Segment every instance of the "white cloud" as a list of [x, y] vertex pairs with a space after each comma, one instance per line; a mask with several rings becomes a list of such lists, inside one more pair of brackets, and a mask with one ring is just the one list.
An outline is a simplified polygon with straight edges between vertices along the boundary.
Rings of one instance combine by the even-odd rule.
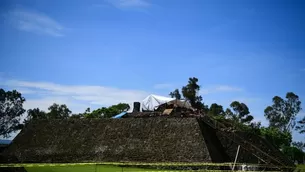
[[65, 104], [75, 113], [82, 112], [88, 107], [97, 107], [108, 106], [122, 102], [123, 103], [128, 103], [132, 106], [134, 101], [141, 101], [149, 94], [145, 92], [140, 90], [132, 90], [122, 89], [110, 87], [97, 86], [83, 85], [64, 85], [47, 82], [34, 82], [14, 80], [8, 80], [2, 83], [3, 84], [11, 89], [22, 90], [19, 92], [23, 92], [26, 99], [24, 106], [26, 109], [35, 108], [37, 107], [43, 110], [47, 110], [50, 105], [54, 103]]
[[105, 0], [109, 3], [113, 5], [118, 8], [141, 8], [150, 6], [151, 4], [149, 3], [145, 0]]
[[209, 88], [204, 88], [200, 90], [200, 94], [205, 95], [214, 93], [225, 92], [239, 92], [244, 90], [238, 87], [236, 87], [225, 85], [217, 85], [219, 86], [207, 87]]
[[7, 13], [5, 16], [8, 21], [15, 27], [20, 30], [37, 34], [43, 34], [58, 37], [63, 35], [62, 30], [63, 32], [63, 26], [62, 26], [56, 21], [50, 17], [44, 14], [34, 11], [22, 8], [15, 8]]

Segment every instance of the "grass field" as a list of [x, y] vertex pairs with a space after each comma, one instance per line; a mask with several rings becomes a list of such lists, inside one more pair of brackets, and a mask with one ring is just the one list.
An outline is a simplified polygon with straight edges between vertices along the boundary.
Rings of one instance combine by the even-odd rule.
[[[124, 167], [113, 165], [103, 165], [88, 164], [84, 165], [78, 165], [58, 166], [47, 166], [49, 165], [43, 166], [29, 166], [25, 167], [26, 171], [29, 172], [141, 172], [158, 172], [156, 171], [165, 172], [174, 172], [183, 171], [181, 170], [166, 170], [152, 169], [148, 169], [133, 167]], [[296, 172], [305, 172], [305, 165], [298, 165], [295, 171]], [[224, 172], [226, 171], [218, 170], [206, 170], [206, 171], [207, 172]], [[182, 170], [185, 171], [192, 171], [190, 170]], [[205, 171], [204, 169], [199, 171]], [[0, 170], [1, 172], [1, 167]]]
[[303, 165], [298, 165], [295, 171], [298, 171], [305, 172], [305, 164], [301, 164]]
[[83, 166], [72, 166], [56, 167], [52, 167], [48, 166], [44, 167], [26, 167], [26, 170], [29, 172], [136, 172], [145, 171], [149, 172], [158, 171], [162, 171], [160, 170], [149, 169], [135, 168], [123, 168], [118, 166], [104, 165], [87, 165]]
[[[26, 167], [27, 172], [145, 172], [158, 172], [156, 171], [165, 172], [176, 172], [180, 171], [181, 172], [182, 170], [166, 170], [150, 169], [137, 168], [113, 166], [114, 165], [85, 165], [81, 166], [64, 166], [60, 167], [58, 166], [52, 167], [48, 166], [44, 167]], [[296, 170], [294, 171], [299, 172], [305, 172], [305, 165], [298, 165]], [[227, 170], [207, 170], [205, 171], [208, 172], [230, 172], [231, 170], [225, 171]], [[182, 171], [187, 171], [189, 170], [184, 170]], [[200, 171], [204, 171], [206, 170], [200, 170]]]

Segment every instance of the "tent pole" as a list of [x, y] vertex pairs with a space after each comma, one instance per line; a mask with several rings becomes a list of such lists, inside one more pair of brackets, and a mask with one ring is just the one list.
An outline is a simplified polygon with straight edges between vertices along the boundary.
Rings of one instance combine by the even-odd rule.
[[240, 148], [240, 145], [238, 145], [237, 151], [234, 162], [233, 166], [232, 171], [234, 171], [236, 162], [237, 160]]

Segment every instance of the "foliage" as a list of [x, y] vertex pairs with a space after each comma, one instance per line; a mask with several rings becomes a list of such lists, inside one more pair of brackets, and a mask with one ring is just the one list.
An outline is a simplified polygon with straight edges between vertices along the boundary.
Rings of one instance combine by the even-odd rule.
[[174, 91], [169, 93], [169, 96], [170, 94], [171, 98], [175, 98], [179, 100], [181, 99], [181, 95], [179, 91], [179, 89], [175, 89]]
[[303, 119], [299, 120], [297, 123], [296, 130], [299, 131], [300, 135], [301, 134], [305, 133], [305, 117], [304, 115]]
[[265, 114], [266, 119], [269, 120], [269, 125], [272, 127], [276, 127], [280, 128], [281, 131], [287, 131], [291, 132], [294, 128], [296, 124], [295, 118], [301, 109], [301, 101], [300, 101], [298, 96], [292, 92], [288, 92], [286, 95], [286, 100], [285, 100], [278, 96], [273, 97], [273, 105], [267, 107], [264, 112]]
[[70, 117], [71, 112], [69, 108], [64, 104], [60, 105], [55, 103], [48, 108], [49, 112], [45, 112], [39, 109], [39, 108], [30, 109], [26, 112], [28, 113], [26, 120], [25, 119], [24, 123], [28, 123], [30, 120], [43, 119], [66, 119]]
[[198, 84], [198, 79], [194, 77], [193, 78], [189, 78], [188, 84], [187, 85], [182, 87], [182, 93], [184, 98], [189, 101], [192, 106], [193, 107], [197, 109], [204, 109], [202, 101], [202, 96], [198, 95], [200, 88], [200, 86]]
[[48, 114], [48, 118], [55, 119], [65, 119], [69, 118], [70, 114], [72, 113], [65, 104], [60, 105], [55, 103], [48, 108], [48, 109], [50, 112]]
[[88, 107], [85, 111], [84, 113], [74, 114], [72, 114], [70, 118], [73, 118], [78, 119], [83, 118], [89, 114], [90, 114], [90, 108]]
[[40, 119], [47, 119], [48, 117], [47, 118], [47, 113], [43, 111], [42, 112], [39, 108], [35, 108], [33, 109], [29, 109], [27, 112], [28, 115], [26, 121], [25, 119], [25, 123], [26, 123], [31, 120]]
[[246, 104], [238, 102], [239, 101], [235, 101], [231, 103], [230, 106], [233, 110], [232, 112], [232, 110], [228, 108], [225, 113], [228, 118], [239, 123], [246, 124], [250, 124], [251, 122], [254, 118], [252, 115], [250, 115], [249, 109]]
[[296, 147], [292, 146], [285, 146], [284, 148], [283, 146], [282, 152], [290, 159], [295, 162], [296, 160], [299, 163], [303, 163], [304, 158], [305, 154], [304, 152]]
[[93, 111], [91, 112], [93, 113], [89, 113], [84, 116], [86, 118], [109, 118], [113, 117], [113, 116], [125, 111], [128, 111], [130, 108], [129, 104], [124, 103], [120, 103], [116, 105], [113, 105], [107, 108], [105, 107], [100, 108]]
[[305, 143], [300, 141], [296, 142], [292, 142], [292, 146], [293, 146], [301, 150], [303, 150], [305, 147]]
[[251, 122], [250, 125], [246, 126], [248, 127], [248, 131], [251, 133], [258, 134], [256, 135], [261, 135], [261, 122]]
[[[187, 85], [182, 87], [181, 91], [184, 99], [188, 101], [192, 106], [194, 108], [198, 110], [200, 110], [204, 112], [208, 112], [208, 107], [201, 101], [203, 100], [202, 96], [199, 95], [200, 87], [198, 84], [198, 78], [194, 77], [191, 78], [190, 77]], [[181, 95], [178, 89], [175, 90], [169, 94], [171, 97], [175, 97], [177, 99], [181, 99]]]
[[215, 103], [211, 104], [211, 105], [209, 109], [208, 115], [210, 115], [216, 117], [224, 117], [225, 115], [225, 113], [223, 109], [222, 105], [219, 105]]
[[266, 140], [267, 140], [271, 143], [277, 148], [279, 149], [285, 146], [290, 146], [290, 145], [292, 141], [292, 136], [290, 132], [284, 132], [279, 129], [280, 128], [270, 127], [263, 127], [259, 130], [261, 130], [261, 135], [264, 136]]
[[5, 91], [4, 89], [0, 89], [0, 136], [2, 136], [6, 138], [10, 137], [10, 133], [20, 129], [21, 125], [20, 124], [20, 118], [25, 111], [23, 107], [23, 103], [25, 102], [25, 98], [20, 93], [15, 90], [11, 91]]

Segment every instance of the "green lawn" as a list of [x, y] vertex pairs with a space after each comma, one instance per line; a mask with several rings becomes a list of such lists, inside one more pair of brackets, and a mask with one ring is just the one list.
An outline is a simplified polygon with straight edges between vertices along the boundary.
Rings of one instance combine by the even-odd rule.
[[[41, 166], [25, 167], [25, 169], [29, 172], [141, 172], [154, 172], [158, 171], [177, 172], [180, 170], [164, 170], [152, 169], [148, 169], [132, 167], [121, 167], [113, 165], [97, 165], [93, 164], [91, 165], [85, 165], [65, 166]], [[301, 172], [305, 172], [305, 165], [298, 165], [296, 171], [296, 172], [300, 172], [298, 171], [301, 170]], [[207, 172], [221, 172], [221, 170], [207, 170]], [[0, 170], [1, 172], [1, 167]]]
[[[29, 172], [158, 172], [176, 172], [180, 171], [181, 172], [181, 170], [167, 170], [149, 169], [128, 167], [122, 167], [111, 165], [77, 165], [73, 166], [43, 166], [38, 167], [38, 166], [29, 167], [25, 167], [26, 171]], [[206, 172], [231, 172], [231, 170], [199, 170], [197, 171]], [[297, 172], [305, 172], [305, 165], [298, 165], [296, 171]], [[185, 172], [189, 170], [182, 170], [183, 171]], [[1, 167], [0, 170], [1, 172]]]
[[298, 165], [296, 169], [296, 171], [301, 170], [301, 172], [305, 172], [305, 164], [301, 164], [303, 165]]
[[[111, 165], [79, 165], [81, 166], [75, 165], [77, 166], [57, 166], [33, 167], [26, 167], [27, 172], [158, 172], [175, 172], [182, 171], [186, 172], [188, 170], [168, 170], [148, 169], [131, 167], [122, 167]], [[217, 170], [208, 170], [205, 172], [223, 172], [225, 171]], [[228, 171], [231, 172], [231, 170]]]
[[124, 167], [124, 168], [116, 166], [106, 165], [83, 165], [81, 166], [67, 166], [59, 167], [61, 166], [53, 167], [48, 166], [44, 167], [26, 167], [26, 170], [29, 172], [131, 172], [148, 171], [146, 172], [155, 171], [162, 171], [160, 170], [149, 169], [133, 168], [128, 168]]

